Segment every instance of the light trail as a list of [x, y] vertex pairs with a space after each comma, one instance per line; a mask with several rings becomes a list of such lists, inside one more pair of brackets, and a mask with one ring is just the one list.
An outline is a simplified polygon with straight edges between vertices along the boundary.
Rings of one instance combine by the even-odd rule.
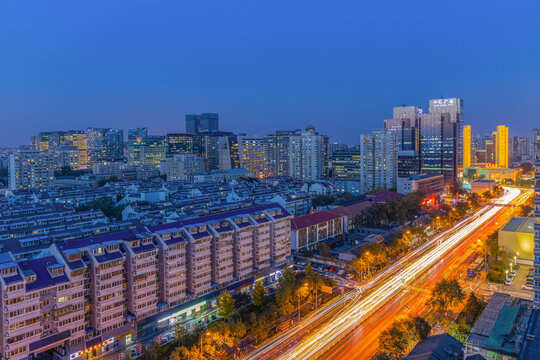
[[[337, 301], [315, 313], [298, 326], [275, 338], [247, 356], [246, 359], [256, 359], [264, 357], [265, 353], [271, 352], [273, 347], [284, 343], [293, 338], [314, 323], [323, 316], [338, 311], [323, 326], [305, 338], [295, 347], [282, 354], [273, 354], [272, 358], [276, 358], [293, 360], [315, 358], [322, 353], [342, 336], [354, 328], [367, 316], [378, 309], [400, 291], [404, 284], [413, 280], [433, 265], [471, 233], [498, 213], [501, 209], [501, 205], [507, 205], [519, 196], [521, 190], [513, 188], [505, 188], [505, 194], [490, 205], [478, 211], [475, 215], [460, 222], [451, 229], [444, 232], [385, 270], [384, 272], [373, 279], [372, 284], [379, 285], [371, 292], [362, 297], [362, 289], [355, 290], [344, 296], [342, 301]], [[385, 280], [384, 277], [402, 266], [402, 270]], [[409, 260], [424, 251], [426, 253], [413, 260]], [[403, 263], [409, 261], [408, 265]]]

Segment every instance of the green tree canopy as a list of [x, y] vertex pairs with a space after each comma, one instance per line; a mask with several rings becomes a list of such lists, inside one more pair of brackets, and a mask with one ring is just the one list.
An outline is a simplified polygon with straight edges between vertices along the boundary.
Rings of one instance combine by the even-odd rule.
[[229, 320], [235, 312], [235, 299], [231, 295], [229, 291], [225, 290], [220, 293], [218, 297], [218, 316], [222, 317], [226, 320]]

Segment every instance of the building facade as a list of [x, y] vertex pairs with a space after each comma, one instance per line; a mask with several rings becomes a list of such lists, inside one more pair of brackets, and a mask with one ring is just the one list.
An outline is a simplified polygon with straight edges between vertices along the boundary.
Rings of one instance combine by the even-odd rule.
[[360, 140], [361, 166], [360, 170], [362, 187], [364, 192], [368, 192], [375, 189], [389, 189], [396, 186], [397, 174], [397, 137], [395, 132], [387, 130], [375, 130], [370, 134], [362, 134]]
[[193, 174], [199, 174], [204, 172], [204, 160], [200, 157], [194, 154], [179, 154], [167, 158], [160, 163], [160, 174], [166, 175], [167, 181], [182, 180], [190, 180]]
[[52, 185], [54, 181], [54, 168], [53, 155], [49, 153], [43, 153], [31, 150], [29, 151], [20, 151], [9, 156], [8, 177], [9, 189], [12, 190], [30, 188], [40, 188]]
[[216, 113], [204, 113], [202, 114], [190, 114], [186, 115], [186, 132], [191, 133], [210, 132], [219, 131], [219, 115]]

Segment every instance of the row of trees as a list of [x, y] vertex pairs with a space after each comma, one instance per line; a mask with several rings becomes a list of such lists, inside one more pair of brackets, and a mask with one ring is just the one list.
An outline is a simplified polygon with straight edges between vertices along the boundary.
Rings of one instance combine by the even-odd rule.
[[359, 220], [363, 224], [367, 224], [377, 226], [389, 225], [398, 222], [403, 223], [404, 221], [417, 215], [421, 209], [421, 204], [425, 196], [422, 192], [416, 191], [406, 195], [404, 198], [395, 198], [389, 199], [384, 203], [377, 203], [367, 209]]
[[432, 316], [426, 319], [422, 317], [402, 317], [398, 319], [380, 335], [378, 360], [385, 360], [401, 359], [405, 354], [409, 352], [416, 343], [428, 337], [434, 324], [446, 326], [447, 332], [464, 343], [472, 327], [485, 307], [485, 303], [477, 298], [475, 294], [471, 292], [463, 309], [456, 318], [451, 310], [457, 306], [462, 304], [467, 296], [456, 279], [442, 279], [432, 290], [428, 304], [433, 311]]
[[239, 351], [242, 340], [250, 336], [255, 343], [261, 343], [269, 336], [276, 323], [283, 316], [291, 316], [300, 306], [311, 303], [314, 305], [318, 304], [316, 295], [321, 293], [320, 289], [322, 285], [333, 285], [332, 281], [324, 278], [313, 270], [311, 264], [307, 264], [305, 274], [297, 276], [290, 268], [283, 269], [283, 276], [279, 281], [279, 286], [274, 293], [268, 294], [264, 286], [260, 281], [255, 284], [251, 294], [241, 293], [232, 294], [226, 290], [220, 293], [218, 300], [218, 312], [219, 320], [209, 325], [207, 329], [197, 328], [192, 332], [185, 332], [179, 323], [175, 331], [175, 347], [169, 356], [169, 360], [198, 360], [210, 357], [217, 358], [226, 358], [232, 354]]

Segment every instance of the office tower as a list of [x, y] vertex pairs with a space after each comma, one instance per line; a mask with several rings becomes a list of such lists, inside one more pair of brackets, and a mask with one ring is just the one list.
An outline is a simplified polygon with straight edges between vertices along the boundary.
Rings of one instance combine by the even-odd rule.
[[370, 134], [362, 134], [360, 137], [360, 149], [361, 159], [360, 180], [363, 191], [366, 192], [379, 188], [388, 189], [395, 187], [397, 178], [397, 136], [395, 131], [385, 130], [375, 130]]
[[176, 154], [190, 153], [194, 153], [194, 134], [178, 133], [167, 133], [166, 136], [167, 157], [171, 157]]
[[78, 149], [77, 161], [72, 163], [72, 169], [85, 169], [87, 166], [87, 140], [85, 131], [75, 130], [70, 130], [67, 131], [40, 132], [36, 138], [34, 148], [39, 151], [49, 153], [53, 155], [54, 162], [58, 168], [60, 167], [58, 158], [60, 155], [58, 152], [60, 147], [74, 147]]
[[449, 114], [445, 113], [423, 114], [421, 121], [421, 172], [430, 175], [444, 175], [446, 184], [452, 184], [457, 179], [458, 167], [458, 153], [457, 149], [458, 135], [458, 124], [449, 120]]
[[531, 129], [529, 137], [529, 157], [534, 161], [536, 154], [536, 149], [535, 147], [536, 139], [538, 139], [540, 135], [540, 129]]
[[123, 161], [123, 130], [106, 128], [87, 128], [86, 131], [87, 142], [88, 164], [91, 165], [107, 161]]
[[525, 156], [529, 154], [529, 148], [528, 139], [525, 137], [513, 137], [512, 142], [512, 155], [517, 156]]
[[183, 153], [185, 154], [179, 154], [168, 157], [160, 163], [160, 174], [166, 175], [168, 181], [181, 180], [189, 180], [192, 174], [204, 173], [204, 160], [200, 157], [194, 154]]
[[108, 161], [122, 161], [124, 157], [124, 151], [123, 130], [117, 129], [109, 129], [107, 133], [107, 153]]
[[429, 114], [449, 114], [449, 122], [456, 124], [457, 148], [457, 154], [456, 158], [458, 162], [456, 167], [462, 167], [463, 155], [463, 129], [464, 125], [463, 118], [463, 100], [458, 98], [442, 98], [429, 101]]
[[540, 308], [540, 131], [534, 128], [531, 132], [531, 154], [533, 156], [535, 167], [535, 179], [534, 214], [535, 218], [534, 227], [534, 241], [535, 245], [534, 248], [534, 295], [533, 304], [536, 309]]
[[444, 174], [446, 183], [451, 184], [457, 179], [458, 167], [463, 161], [463, 103], [461, 99], [455, 98], [451, 99], [444, 99], [430, 100], [429, 105], [430, 113], [426, 114], [419, 106], [403, 106], [394, 108], [392, 119], [385, 120], [385, 129], [392, 131], [397, 135], [398, 161], [398, 177], [408, 177], [413, 174], [424, 173], [431, 175]]
[[128, 163], [136, 165], [149, 164], [154, 165], [157, 169], [161, 162], [165, 160], [166, 150], [165, 136], [147, 136], [143, 138], [137, 138], [137, 140], [128, 144]]
[[[238, 144], [238, 136], [231, 134], [227, 135], [218, 137], [218, 169], [223, 171], [224, 170], [234, 169], [240, 167], [239, 151]], [[211, 156], [208, 160], [212, 160]], [[212, 155], [211, 153], [208, 154]]]
[[361, 159], [361, 152], [359, 147], [352, 147], [348, 149], [344, 149], [332, 152], [331, 158], [332, 166], [332, 176], [337, 179], [360, 180], [361, 174], [361, 168], [362, 164]]
[[463, 143], [463, 157], [464, 155], [463, 164], [463, 169], [472, 167], [471, 166], [471, 157], [472, 151], [471, 146], [472, 148], [471, 133], [471, 127], [472, 126], [468, 125], [464, 127], [464, 131], [463, 136], [464, 136]]
[[307, 181], [320, 180], [324, 175], [327, 168], [328, 148], [328, 137], [315, 132], [315, 128], [310, 125], [303, 131], [299, 131], [289, 137], [289, 175], [296, 179]]
[[148, 136], [148, 128], [146, 127], [142, 127], [140, 128], [130, 128], [128, 131], [128, 142], [133, 142], [137, 140], [137, 138], [142, 138]]
[[38, 144], [37, 137], [35, 136], [31, 136], [30, 139], [30, 149], [33, 150], [39, 150], [38, 148]]
[[9, 158], [9, 167], [8, 171], [9, 175], [8, 181], [10, 190], [14, 190], [24, 188], [33, 188], [46, 187], [52, 185], [54, 181], [54, 167], [52, 154], [48, 153], [42, 153], [38, 151], [29, 150], [31, 151], [20, 151], [14, 154], [11, 154]]
[[508, 127], [502, 125], [497, 126], [497, 131], [493, 133], [495, 144], [496, 163], [497, 167], [502, 168], [508, 168], [509, 158], [509, 153], [508, 144], [509, 146], [508, 137]]
[[256, 137], [238, 136], [238, 147], [240, 167], [251, 171], [255, 177], [260, 178], [269, 177], [273, 176], [273, 172], [269, 165], [270, 165], [267, 158], [268, 152], [268, 143], [264, 137]]
[[189, 133], [212, 132], [219, 131], [219, 117], [217, 113], [204, 113], [199, 115], [197, 114], [190, 114], [186, 115], [186, 132]]

